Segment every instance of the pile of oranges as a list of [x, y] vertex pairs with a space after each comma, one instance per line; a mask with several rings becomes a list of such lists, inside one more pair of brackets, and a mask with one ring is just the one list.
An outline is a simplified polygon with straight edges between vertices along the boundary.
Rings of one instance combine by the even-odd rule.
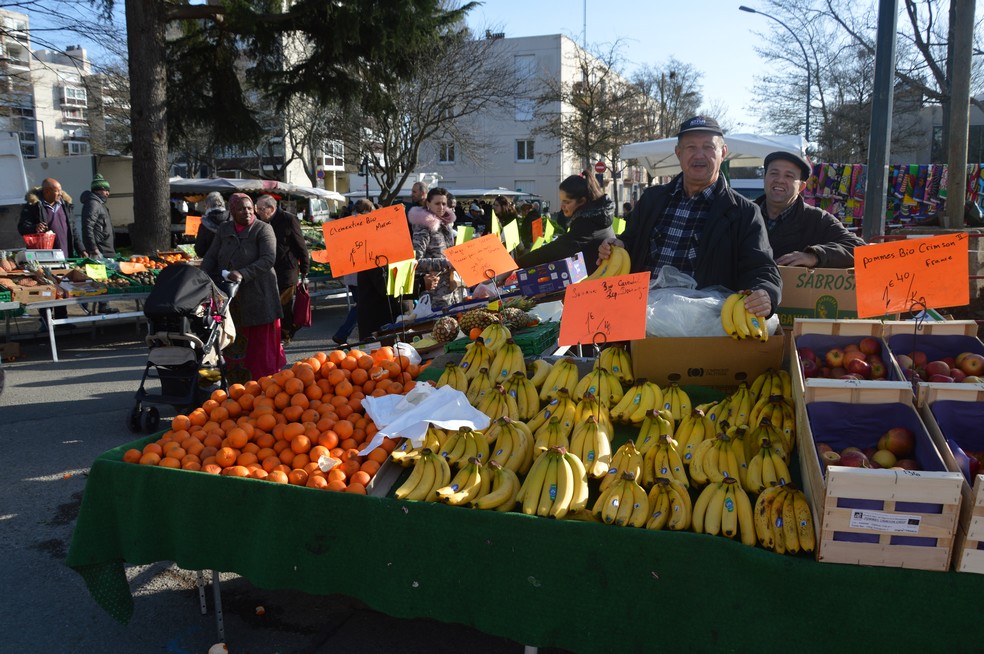
[[[362, 402], [365, 397], [408, 393], [421, 369], [403, 356], [398, 356], [387, 345], [369, 354], [356, 349], [321, 352], [271, 376], [213, 391], [209, 400], [186, 415], [176, 415], [168, 431], [142, 449], [129, 449], [122, 458], [127, 462], [265, 480], [329, 490], [366, 494], [366, 486], [399, 442], [384, 438], [382, 445], [364, 456], [358, 454], [363, 444], [377, 433], [377, 426], [364, 413]], [[325, 472], [318, 463], [324, 455], [335, 465]]]
[[132, 255], [129, 260], [134, 263], [142, 263], [146, 269], [163, 269], [167, 264], [154, 260], [145, 255]]

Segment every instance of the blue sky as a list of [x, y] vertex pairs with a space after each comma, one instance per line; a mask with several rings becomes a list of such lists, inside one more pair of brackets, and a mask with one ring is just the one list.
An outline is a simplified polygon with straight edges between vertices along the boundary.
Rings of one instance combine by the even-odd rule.
[[692, 65], [703, 73], [704, 102], [717, 101], [727, 106], [727, 118], [735, 132], [757, 132], [757, 117], [749, 111], [756, 75], [774, 73], [754, 51], [756, 32], [767, 33], [774, 24], [769, 19], [737, 10], [740, 4], [765, 9], [751, 0], [694, 0], [679, 2], [664, 0], [486, 0], [469, 14], [469, 25], [474, 29], [497, 28], [509, 37], [563, 33], [581, 45], [586, 25], [586, 44], [609, 45], [621, 39], [629, 73], [633, 66], [661, 64], [671, 57]]

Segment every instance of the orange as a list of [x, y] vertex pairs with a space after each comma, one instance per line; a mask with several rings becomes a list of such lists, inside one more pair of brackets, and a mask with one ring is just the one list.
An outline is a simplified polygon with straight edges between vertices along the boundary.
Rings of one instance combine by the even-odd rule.
[[287, 424], [284, 428], [284, 440], [291, 441], [296, 437], [304, 434], [306, 427], [301, 423], [292, 422], [294, 423]]
[[[310, 459], [306, 453], [301, 453], [294, 456], [289, 464], [292, 469], [303, 469], [311, 463]], [[307, 470], [304, 471], [308, 472]]]
[[304, 388], [304, 382], [300, 379], [295, 377], [286, 381], [284, 384], [284, 392], [290, 395], [294, 395], [303, 392]]
[[352, 372], [350, 380], [355, 385], [360, 386], [369, 379], [369, 374], [366, 370], [362, 368], [358, 368]]
[[293, 452], [297, 454], [302, 454], [308, 452], [312, 446], [311, 440], [305, 435], [301, 434], [292, 439], [290, 443], [290, 447]]
[[354, 390], [353, 386], [348, 380], [344, 380], [335, 386], [335, 394], [342, 397], [348, 397]]
[[326, 490], [329, 482], [324, 477], [315, 475], [309, 475], [308, 479], [305, 485], [310, 488], [314, 488]]
[[157, 465], [161, 460], [161, 456], [154, 452], [146, 452], [145, 450], [142, 454], [138, 462], [145, 465]]
[[230, 447], [240, 449], [244, 447], [248, 442], [248, 437], [244, 429], [236, 427], [228, 431], [226, 438]]
[[308, 474], [304, 470], [300, 469], [292, 469], [288, 475], [288, 482], [293, 485], [303, 485], [307, 482]]
[[313, 461], [318, 461], [321, 456], [325, 456], [330, 454], [330, 449], [324, 446], [319, 444], [320, 445], [313, 445], [308, 452], [309, 457]]
[[363, 484], [354, 482], [349, 484], [346, 488], [346, 492], [357, 494], [365, 495], [367, 494], [365, 486]]
[[227, 399], [222, 403], [222, 407], [227, 411], [229, 417], [234, 419], [239, 417], [242, 414], [243, 408], [237, 400]]
[[244, 386], [244, 390], [246, 394], [250, 394], [255, 396], [260, 394], [262, 389], [259, 383], [254, 380], [249, 380]]
[[229, 398], [234, 400], [238, 400], [246, 391], [244, 384], [236, 383], [229, 386], [228, 393]]
[[358, 360], [352, 356], [348, 355], [339, 363], [340, 367], [346, 370], [350, 371], [354, 370], [359, 367]]
[[391, 346], [383, 346], [373, 351], [371, 354], [372, 359], [377, 362], [381, 360], [392, 360], [396, 354]]
[[238, 456], [236, 460], [236, 464], [241, 466], [245, 466], [247, 467], [258, 462], [258, 458], [256, 454], [247, 452], [243, 452]]
[[346, 377], [345, 372], [341, 369], [336, 369], [328, 372], [327, 380], [330, 384], [335, 385], [343, 381], [345, 381]]
[[351, 478], [352, 475], [359, 471], [361, 467], [361, 464], [357, 459], [345, 460], [340, 466], [347, 478]]
[[347, 356], [347, 352], [343, 350], [333, 350], [327, 354], [327, 359], [328, 361], [337, 365]]
[[262, 468], [255, 468], [250, 471], [249, 477], [256, 479], [264, 479], [268, 476], [268, 472]]
[[161, 445], [155, 442], [144, 445], [142, 452], [145, 454], [152, 453], [160, 455], [164, 453]]
[[264, 480], [276, 483], [283, 483], [285, 484], [289, 482], [288, 476], [285, 472], [278, 470], [273, 470], [268, 472], [268, 476]]
[[371, 480], [371, 476], [366, 472], [361, 469], [353, 473], [353, 474], [350, 478], [350, 485], [357, 483], [366, 486]]
[[321, 433], [318, 440], [318, 444], [330, 450], [338, 445], [339, 439], [336, 433], [332, 430], [326, 430]]
[[[398, 444], [403, 439], [384, 438], [381, 445], [379, 447], [389, 453], [393, 452]], [[376, 426], [372, 425], [373, 429]]]
[[203, 462], [201, 470], [204, 472], [211, 474], [221, 474], [222, 468], [214, 463], [207, 463]]
[[124, 453], [123, 460], [129, 463], [139, 463], [141, 458], [143, 454], [140, 449], [131, 448]]
[[309, 385], [305, 390], [305, 395], [312, 401], [320, 400], [323, 396], [325, 391], [322, 387], [319, 383]]
[[393, 382], [388, 386], [387, 391], [390, 394], [402, 394], [404, 390], [404, 385], [398, 382]]
[[369, 369], [368, 374], [370, 378], [374, 381], [378, 381], [387, 377], [389, 372], [380, 365], [376, 365]]
[[201, 408], [197, 408], [191, 412], [188, 417], [192, 425], [199, 426], [203, 426], [207, 422], [208, 418], [208, 414]]
[[221, 474], [226, 476], [243, 477], [250, 477], [250, 470], [244, 466], [234, 465], [223, 469]]
[[380, 464], [384, 462], [388, 456], [389, 453], [381, 447], [378, 447], [367, 454], [367, 459], [373, 462]]
[[217, 451], [215, 455], [217, 464], [223, 468], [231, 466], [235, 464], [239, 453], [235, 450], [229, 447], [223, 447]]
[[282, 412], [287, 421], [294, 422], [298, 422], [305, 410], [303, 407], [297, 406], [287, 406]]
[[271, 414], [265, 414], [259, 416], [256, 420], [256, 428], [269, 433], [277, 424], [276, 418]]
[[358, 367], [364, 370], [368, 370], [370, 368], [374, 366], [374, 362], [371, 356], [365, 355], [357, 359]]
[[341, 492], [346, 490], [346, 486], [344, 482], [345, 481], [336, 480], [327, 482], [326, 490], [332, 491]]
[[[359, 469], [371, 476], [375, 475], [378, 471], [380, 467], [380, 463], [374, 460], [366, 460]], [[373, 451], [379, 451], [378, 449]]]
[[265, 457], [261, 459], [261, 467], [268, 472], [272, 472], [278, 466], [282, 463], [280, 459], [276, 454], [265, 456]]
[[181, 462], [179, 458], [172, 457], [168, 456], [161, 459], [158, 465], [162, 467], [175, 468], [181, 468]]
[[210, 394], [210, 399], [216, 401], [214, 402], [220, 403], [227, 399], [228, 399], [228, 394], [225, 390], [221, 389], [217, 389]]
[[188, 430], [192, 425], [190, 418], [186, 415], [179, 414], [174, 417], [171, 422], [171, 428], [174, 430]]
[[333, 429], [338, 436], [343, 439], [351, 437], [354, 430], [354, 426], [352, 422], [346, 419], [344, 419], [336, 422]]
[[182, 469], [190, 471], [202, 471], [202, 464], [197, 461], [192, 461], [190, 460], [186, 462], [182, 462]]
[[347, 476], [343, 470], [337, 466], [330, 470], [327, 474], [327, 478], [331, 481], [341, 481], [343, 484], [347, 478]]
[[290, 406], [298, 406], [303, 409], [307, 409], [310, 405], [310, 401], [306, 394], [301, 392], [291, 396], [290, 402]]
[[[306, 423], [308, 422], [317, 424], [320, 420], [321, 416], [319, 412], [313, 408], [308, 409], [304, 410], [301, 416], [300, 421]], [[291, 408], [297, 408], [296, 406]]]
[[315, 369], [309, 363], [303, 362], [295, 363], [292, 368], [295, 378], [301, 381], [305, 385], [315, 382]]
[[469, 335], [470, 340], [476, 340], [481, 334], [483, 330], [479, 327], [475, 327], [470, 330]]

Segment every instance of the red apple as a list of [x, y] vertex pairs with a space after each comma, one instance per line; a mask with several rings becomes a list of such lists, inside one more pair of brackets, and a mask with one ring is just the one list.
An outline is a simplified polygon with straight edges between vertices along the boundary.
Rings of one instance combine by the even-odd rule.
[[924, 367], [928, 362], [927, 356], [924, 352], [920, 351], [914, 351], [909, 354], [912, 360], [915, 367]]
[[867, 447], [862, 450], [866, 457], [870, 460], [877, 450], [877, 448], [875, 447]]
[[802, 359], [800, 363], [802, 372], [805, 378], [810, 378], [817, 377], [820, 373], [815, 360], [806, 359]]
[[832, 372], [831, 368], [827, 367], [828, 366], [824, 366], [820, 368], [820, 376], [826, 378], [831, 378], [831, 372]]
[[931, 377], [934, 375], [949, 375], [950, 365], [941, 360], [936, 360], [926, 364], [925, 368], [927, 376]]
[[867, 337], [860, 340], [859, 347], [860, 351], [868, 355], [879, 354], [881, 351], [881, 344], [879, 340], [873, 337]]
[[984, 356], [974, 353], [965, 353], [965, 356], [959, 361], [958, 366], [966, 375], [980, 376], [984, 371]]
[[956, 365], [954, 357], [943, 357], [941, 360], [945, 362], [952, 368]]
[[913, 362], [912, 358], [907, 355], [897, 355], [896, 358], [900, 368], [904, 371], [913, 368]]
[[822, 462], [827, 466], [834, 465], [841, 465], [841, 455], [833, 451], [830, 451], [822, 453], [821, 458]]
[[905, 470], [920, 470], [921, 468], [916, 460], [906, 458], [908, 459], [899, 459], [896, 464], [895, 468], [899, 468]]
[[833, 448], [827, 443], [818, 443], [816, 446], [817, 451], [821, 456], [825, 452], [833, 451]]
[[835, 347], [830, 349], [825, 355], [825, 360], [830, 368], [837, 368], [843, 366], [844, 354], [843, 350]]
[[847, 373], [846, 369], [842, 367], [835, 367], [830, 370], [829, 377], [833, 379], [840, 379], [844, 377]]
[[949, 375], [933, 374], [928, 377], [927, 381], [934, 383], [952, 383], [956, 380]]
[[878, 448], [890, 450], [897, 458], [905, 458], [911, 456], [915, 450], [915, 436], [913, 432], [907, 428], [903, 427], [895, 427], [887, 431], [880, 439], [878, 443]]
[[895, 466], [897, 462], [897, 458], [891, 451], [884, 449], [879, 449], [870, 457], [873, 463], [877, 463], [881, 468], [891, 468]]
[[953, 378], [954, 382], [962, 382], [966, 378], [966, 374], [962, 370], [958, 368], [951, 368], [949, 376]]
[[810, 348], [805, 347], [797, 348], [797, 353], [801, 360], [810, 360], [817, 363], [817, 356], [815, 352]]
[[886, 378], [887, 374], [887, 369], [883, 362], [879, 360], [875, 360], [870, 362], [871, 374], [871, 379], [882, 379]]
[[847, 365], [848, 372], [852, 374], [858, 375], [863, 379], [870, 379], [872, 375], [872, 367], [867, 361], [855, 358], [850, 361]]
[[961, 352], [961, 353], [957, 355], [954, 359], [954, 365], [959, 367], [962, 361], [967, 355], [971, 354], [971, 352]]
[[917, 367], [912, 369], [916, 376], [920, 379], [924, 381], [928, 380], [928, 375], [925, 369], [921, 367]]
[[860, 450], [851, 451], [845, 450], [841, 455], [839, 465], [851, 467], [865, 468], [869, 468], [870, 464], [868, 458]]

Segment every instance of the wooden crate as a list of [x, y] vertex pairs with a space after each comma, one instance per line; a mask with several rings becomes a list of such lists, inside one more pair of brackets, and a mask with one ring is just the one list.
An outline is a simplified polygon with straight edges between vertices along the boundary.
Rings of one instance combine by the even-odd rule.
[[977, 474], [971, 487], [933, 411], [933, 404], [938, 401], [984, 402], [984, 390], [979, 389], [978, 385], [950, 384], [937, 384], [926, 390], [926, 400], [920, 409], [923, 419], [943, 458], [949, 469], [961, 474], [962, 484], [962, 499], [960, 516], [953, 558], [953, 566], [957, 571], [984, 574], [984, 475]]
[[[798, 455], [805, 491], [810, 501], [818, 534], [817, 561], [826, 562], [913, 568], [942, 571], [948, 569], [955, 541], [961, 497], [962, 476], [948, 469], [913, 405], [913, 396], [908, 387], [885, 388], [876, 393], [855, 387], [828, 385], [809, 388], [797, 406]], [[868, 445], [853, 430], [866, 430], [871, 445], [890, 426], [907, 426], [917, 434], [917, 455], [925, 471], [866, 469], [831, 466], [824, 472], [816, 448], [816, 436], [835, 444], [840, 439], [863, 448]], [[811, 423], [811, 404], [817, 412], [827, 412], [829, 421], [817, 426]], [[884, 420], [879, 430], [871, 427]]]
[[[893, 354], [893, 359], [897, 355], [919, 350], [926, 352], [929, 361], [955, 356], [962, 352], [973, 352], [984, 355], [984, 344], [977, 337], [978, 325], [974, 320], [959, 321], [923, 322], [917, 330], [914, 322], [908, 321], [892, 321], [884, 323], [884, 338]], [[928, 382], [917, 379], [914, 390], [917, 400], [917, 406], [924, 406], [927, 394], [931, 388], [948, 388], [952, 383]]]

